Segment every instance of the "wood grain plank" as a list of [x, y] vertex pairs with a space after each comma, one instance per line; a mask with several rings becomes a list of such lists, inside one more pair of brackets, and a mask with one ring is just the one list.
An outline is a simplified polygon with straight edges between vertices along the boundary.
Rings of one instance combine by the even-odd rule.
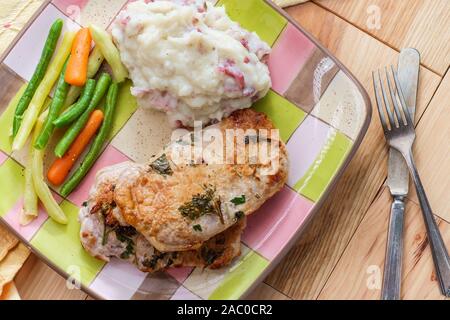
[[0, 88], [0, 114], [2, 114], [8, 106], [11, 100], [16, 94], [17, 92], [22, 86], [25, 82], [16, 74], [2, 62], [0, 65], [0, 78], [2, 82], [2, 86]]
[[[376, 195], [386, 177], [387, 150], [384, 138], [375, 114], [364, 142], [339, 182], [331, 193], [324, 206], [318, 213], [302, 238], [283, 261], [267, 279], [268, 283], [281, 292], [295, 299], [313, 299], [317, 298], [326, 281]], [[396, 63], [399, 53], [326, 10], [312, 3], [308, 3], [287, 10], [300, 24], [314, 35], [340, 59], [355, 75], [367, 90], [374, 102], [371, 83], [371, 71], [388, 64]], [[420, 88], [418, 95], [418, 113], [422, 114], [440, 80], [439, 76], [421, 67]]]
[[63, 278], [35, 256], [31, 255], [21, 270], [16, 277], [15, 280], [20, 296], [25, 300], [84, 300], [88, 295], [80, 290], [74, 289], [68, 289], [66, 285], [66, 280]]
[[[417, 128], [417, 138], [413, 149], [416, 164], [426, 191], [434, 213], [448, 222], [450, 222], [450, 140], [450, 72], [448, 72], [439, 87], [425, 114], [421, 120]], [[418, 199], [413, 185], [411, 181], [410, 188], [410, 199], [418, 203]]]
[[[423, 55], [423, 64], [442, 76], [450, 65], [450, 43], [449, 39], [450, 21], [450, 0], [413, 0], [401, 1], [379, 0], [315, 0], [319, 5], [323, 6], [354, 24], [374, 36], [398, 50], [404, 47], [416, 47]], [[380, 16], [379, 27], [374, 19], [379, 11]]]
[[278, 291], [273, 288], [265, 283], [261, 283], [258, 287], [251, 292], [246, 298], [246, 300], [290, 300], [290, 298]]
[[[318, 299], [380, 299], [381, 285], [384, 262], [391, 197], [387, 186], [371, 206], [320, 295]], [[415, 202], [407, 201], [406, 205], [402, 292], [401, 299], [444, 299], [440, 292], [439, 285], [435, 276], [430, 248], [427, 239], [425, 226], [422, 219], [420, 208]], [[438, 219], [440, 229], [448, 246], [450, 246], [450, 224]]]

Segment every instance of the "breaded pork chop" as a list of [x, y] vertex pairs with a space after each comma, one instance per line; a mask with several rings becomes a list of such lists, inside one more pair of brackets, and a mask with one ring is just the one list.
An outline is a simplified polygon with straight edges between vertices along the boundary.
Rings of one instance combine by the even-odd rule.
[[[287, 152], [285, 146], [276, 133], [272, 132], [273, 124], [265, 115], [250, 109], [245, 109], [233, 113], [230, 117], [215, 125], [203, 129], [203, 137], [215, 136], [215, 139], [204, 139], [200, 144], [203, 148], [203, 153], [192, 163], [184, 163], [175, 158], [180, 148], [188, 143], [195, 145], [198, 138], [193, 134], [189, 134], [167, 146], [145, 169], [140, 166], [139, 174], [128, 176], [123, 175], [119, 178], [114, 190], [114, 200], [127, 224], [132, 226], [149, 241], [151, 245], [161, 252], [193, 250], [200, 248], [203, 243], [232, 226], [244, 216], [253, 213], [266, 201], [282, 188], [286, 181], [288, 167]], [[235, 146], [228, 153], [223, 146], [222, 150], [226, 157], [226, 163], [217, 163], [217, 158], [207, 152], [220, 133], [225, 138], [228, 129], [245, 131], [241, 142], [238, 138], [233, 138], [230, 143]], [[255, 157], [254, 150], [266, 151], [274, 147], [276, 152], [260, 159], [258, 152]]]
[[246, 219], [244, 218], [222, 233], [217, 235], [206, 242], [198, 250], [164, 253], [160, 252], [151, 245], [144, 236], [138, 234], [135, 229], [127, 224], [123, 219], [119, 210], [114, 203], [114, 187], [120, 174], [132, 175], [139, 166], [132, 163], [125, 163], [102, 170], [97, 176], [96, 187], [91, 190], [89, 200], [84, 203], [79, 215], [81, 225], [80, 234], [81, 242], [86, 251], [93, 256], [104, 261], [108, 261], [113, 257], [123, 259], [135, 264], [143, 272], [154, 272], [163, 270], [169, 267], [206, 267], [214, 269], [228, 265], [234, 258], [240, 255], [240, 246], [241, 234], [245, 226]]
[[[229, 263], [233, 257], [239, 254], [239, 241], [246, 215], [253, 213], [268, 199], [281, 189], [287, 178], [287, 155], [285, 146], [271, 130], [273, 126], [266, 116], [251, 109], [236, 112], [222, 122], [204, 129], [200, 134], [202, 152], [198, 155], [198, 134], [186, 134], [169, 145], [147, 165], [128, 162], [106, 168], [97, 174], [97, 178], [85, 207], [80, 212], [82, 244], [92, 255], [105, 260], [112, 256], [130, 259], [143, 269], [143, 260], [138, 258], [153, 250], [165, 259], [168, 264], [175, 264], [174, 259], [164, 254], [190, 251], [183, 258], [182, 266], [190, 259], [199, 263], [195, 258], [206, 252], [221, 252], [221, 255], [207, 254], [215, 258], [207, 263], [219, 261], [220, 266]], [[232, 136], [226, 146], [232, 145], [231, 152], [221, 144], [215, 151], [225, 154], [225, 162], [218, 161], [210, 146], [229, 130], [240, 130], [242, 139]], [[180, 147], [194, 147], [195, 160], [183, 161], [175, 157]], [[220, 249], [211, 251], [211, 245], [225, 236], [225, 245]], [[275, 146], [276, 152], [260, 158], [261, 150], [268, 150]], [[214, 135], [215, 139], [203, 138]]]

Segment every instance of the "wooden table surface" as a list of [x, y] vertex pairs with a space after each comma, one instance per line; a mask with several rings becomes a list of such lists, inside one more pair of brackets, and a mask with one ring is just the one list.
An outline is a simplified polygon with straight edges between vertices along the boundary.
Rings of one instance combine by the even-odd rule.
[[[418, 101], [417, 139], [414, 150], [418, 167], [445, 241], [450, 248], [450, 8], [450, 0], [319, 0], [288, 8], [287, 12], [316, 37], [349, 68], [362, 83], [373, 100], [371, 81], [371, 71], [385, 65], [396, 63], [401, 48], [410, 46], [418, 49], [422, 55]], [[304, 235], [275, 270], [255, 291], [249, 298], [261, 299], [379, 299], [385, 252], [386, 236], [391, 198], [385, 184], [387, 175], [387, 150], [378, 119], [375, 113], [368, 132], [361, 147], [340, 181]], [[434, 271], [430, 250], [416, 195], [412, 191], [407, 199], [402, 297], [406, 299], [442, 299]], [[89, 299], [86, 294], [77, 290], [68, 290], [63, 279], [35, 257], [31, 256], [15, 280], [23, 299]], [[17, 16], [25, 17], [38, 7], [39, 0], [20, 1], [24, 7], [13, 9], [18, 11]], [[8, 30], [6, 36], [2, 30], [0, 36], [13, 39], [15, 30]], [[20, 30], [20, 22], [13, 27]], [[7, 45], [2, 41], [0, 49]]]

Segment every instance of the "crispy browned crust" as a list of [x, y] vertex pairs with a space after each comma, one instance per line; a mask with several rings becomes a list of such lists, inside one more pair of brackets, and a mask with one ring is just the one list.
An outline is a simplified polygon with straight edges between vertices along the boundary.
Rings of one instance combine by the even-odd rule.
[[[165, 252], [196, 250], [207, 240], [224, 231], [234, 223], [230, 217], [225, 223], [217, 221], [209, 232], [193, 232], [192, 227], [192, 221], [182, 216], [179, 211], [180, 206], [191, 200], [194, 195], [204, 192], [204, 185], [212, 185], [216, 187], [218, 194], [225, 194], [237, 188], [247, 187], [251, 190], [257, 190], [259, 197], [248, 195], [249, 199], [240, 209], [248, 215], [257, 210], [267, 199], [271, 197], [282, 188], [287, 178], [287, 153], [284, 143], [278, 140], [272, 140], [272, 143], [279, 143], [280, 157], [280, 163], [278, 169], [273, 175], [261, 176], [261, 169], [270, 165], [244, 163], [239, 165], [231, 164], [214, 165], [202, 164], [194, 166], [184, 165], [172, 166], [173, 174], [169, 176], [164, 176], [150, 169], [144, 171], [135, 179], [125, 179], [116, 185], [114, 201], [119, 207], [127, 223], [136, 228], [158, 251]], [[273, 125], [266, 115], [250, 109], [244, 109], [236, 112], [219, 124], [219, 128], [224, 132], [228, 129], [273, 129]], [[223, 196], [222, 201], [230, 201]]]
[[[193, 195], [203, 193], [205, 184], [216, 185], [220, 200], [230, 201], [223, 195], [243, 186], [247, 187], [247, 201], [238, 208], [248, 215], [255, 211], [269, 198], [282, 188], [287, 178], [287, 152], [284, 144], [271, 134], [268, 139], [279, 144], [280, 154], [280, 165], [272, 175], [261, 175], [261, 170], [271, 164], [242, 164], [210, 165], [204, 164], [194, 165], [171, 165], [173, 175], [162, 175], [150, 169], [150, 166], [128, 163], [109, 168], [99, 174], [96, 185], [90, 195], [89, 208], [91, 214], [102, 214], [105, 219], [106, 225], [113, 228], [119, 223], [112, 209], [117, 206], [120, 211], [120, 221], [134, 227], [140, 235], [137, 239], [143, 246], [142, 259], [137, 255], [132, 259], [141, 270], [147, 272], [154, 272], [172, 267], [197, 267], [220, 268], [229, 264], [235, 257], [240, 255], [240, 239], [246, 223], [246, 217], [239, 219], [208, 216], [216, 221], [211, 223], [214, 231], [209, 233], [194, 231], [192, 227], [193, 221], [181, 215], [178, 209], [180, 205], [190, 201]], [[269, 130], [273, 129], [273, 124], [265, 115], [249, 109], [236, 112], [216, 126], [224, 132], [227, 129], [264, 129]], [[98, 244], [97, 236], [81, 231], [83, 245], [88, 249]], [[257, 196], [251, 192], [258, 192]]]
[[[203, 244], [199, 249], [187, 251], [177, 252], [176, 257], [170, 256], [171, 258], [170, 264], [168, 265], [168, 259], [163, 257], [156, 263], [154, 268], [151, 268], [140, 265], [138, 266], [141, 271], [151, 273], [164, 270], [170, 267], [180, 268], [183, 267], [195, 267], [217, 269], [227, 266], [237, 257], [241, 254], [241, 235], [246, 225], [246, 219], [244, 218], [228, 229], [212, 238]], [[210, 256], [214, 257], [211, 261], [207, 261]]]
[[226, 118], [220, 122], [220, 127], [223, 129], [256, 129], [254, 130], [263, 129], [274, 129], [272, 121], [263, 113], [258, 112], [253, 109], [244, 109], [236, 111]]
[[[147, 267], [138, 262], [138, 257], [132, 259], [139, 269], [144, 272], [152, 273], [165, 270], [172, 267], [196, 267], [216, 269], [226, 266], [232, 262], [232, 260], [241, 254], [241, 235], [246, 225], [246, 218], [244, 217], [228, 229], [212, 238], [203, 244], [200, 248], [196, 250], [176, 252], [176, 255], [167, 254], [162, 256], [155, 264], [153, 268]], [[107, 226], [113, 228], [119, 224], [112, 213], [114, 201], [114, 191], [117, 178], [111, 177], [97, 183], [95, 191], [91, 195], [89, 213], [92, 215], [103, 215]], [[110, 256], [98, 255], [93, 250], [98, 244], [98, 240], [96, 236], [89, 231], [84, 231], [82, 229], [80, 234], [83, 246], [91, 255], [98, 259], [105, 261], [109, 261]], [[211, 252], [214, 258], [211, 262], [206, 259]]]

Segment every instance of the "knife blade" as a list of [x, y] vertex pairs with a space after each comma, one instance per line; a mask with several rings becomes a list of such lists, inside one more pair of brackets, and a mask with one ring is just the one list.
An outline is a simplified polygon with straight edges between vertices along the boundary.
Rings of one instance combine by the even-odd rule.
[[[411, 116], [414, 120], [415, 114], [420, 61], [420, 55], [418, 51], [412, 48], [402, 49], [399, 57], [398, 68], [398, 78]], [[409, 178], [409, 172], [403, 157], [395, 150], [391, 148], [389, 153], [388, 172], [387, 184], [393, 196], [405, 196], [408, 194]]]
[[[387, 237], [386, 256], [383, 277], [383, 283], [381, 299], [386, 300], [398, 300], [401, 296], [401, 290], [403, 243], [403, 235], [404, 215], [405, 205], [404, 200], [408, 193], [409, 173], [403, 158], [396, 150], [391, 149], [389, 154], [388, 173], [387, 184], [393, 197]], [[414, 118], [415, 112], [419, 70], [420, 64], [420, 56], [417, 50], [409, 48], [401, 51], [399, 58], [398, 69], [398, 76], [401, 88], [405, 98], [411, 117]]]

